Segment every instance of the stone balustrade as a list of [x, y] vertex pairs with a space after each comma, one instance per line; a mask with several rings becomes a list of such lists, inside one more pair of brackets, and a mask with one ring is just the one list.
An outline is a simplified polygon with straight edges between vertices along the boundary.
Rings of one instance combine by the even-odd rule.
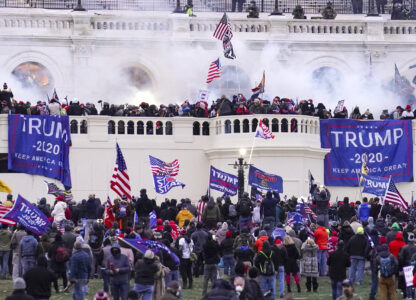
[[[0, 14], [0, 35], [8, 35], [12, 29], [15, 34], [27, 35], [28, 31], [22, 29], [37, 31], [42, 30], [45, 34], [49, 33], [55, 35], [60, 33], [64, 34], [106, 36], [120, 35], [120, 32], [130, 37], [137, 36], [136, 32], [146, 32], [155, 39], [161, 34], [165, 35], [170, 33], [174, 33], [171, 38], [176, 37], [191, 39], [212, 39], [212, 34], [221, 16], [219, 13], [199, 13], [197, 17], [192, 18], [182, 14], [172, 14], [165, 12], [100, 11], [76, 12], [53, 10], [31, 9], [30, 14], [24, 9], [1, 9]], [[248, 19], [242, 14], [230, 14], [230, 20], [233, 31], [241, 39], [265, 39], [270, 40], [288, 38], [298, 39], [297, 35], [303, 39], [314, 39], [318, 36], [329, 37], [338, 36], [337, 40], [341, 39], [372, 40], [385, 40], [395, 35], [395, 40], [400, 39], [406, 40], [408, 36], [416, 34], [416, 27], [413, 21], [401, 21], [389, 20], [389, 16], [377, 17], [366, 17], [362, 15], [342, 15], [334, 20], [313, 19], [303, 20], [295, 20], [289, 15], [276, 17], [264, 14], [258, 19]]]

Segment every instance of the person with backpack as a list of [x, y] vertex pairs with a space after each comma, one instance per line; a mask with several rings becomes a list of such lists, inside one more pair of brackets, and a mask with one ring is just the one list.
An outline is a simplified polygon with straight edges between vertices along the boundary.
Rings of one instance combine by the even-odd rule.
[[226, 238], [220, 243], [222, 257], [224, 264], [224, 274], [228, 275], [229, 276], [234, 276], [234, 270], [235, 262], [233, 250], [233, 245], [234, 241], [232, 232], [227, 230], [226, 234]]
[[264, 294], [268, 293], [268, 297], [264, 297], [271, 300], [275, 299], [275, 293], [276, 270], [275, 259], [273, 256], [273, 252], [270, 245], [268, 241], [264, 241], [263, 244], [262, 251], [258, 252], [254, 260], [254, 266], [260, 270], [259, 280], [259, 284], [261, 289]]
[[240, 233], [244, 227], [249, 227], [251, 222], [252, 206], [252, 205], [247, 193], [244, 193], [242, 198], [239, 201], [237, 205], [237, 212], [239, 215], [239, 227]]
[[20, 250], [22, 265], [22, 274], [24, 274], [30, 269], [34, 267], [35, 267], [36, 263], [37, 253], [38, 242], [34, 236], [34, 233], [28, 230], [27, 231], [27, 235], [23, 237], [20, 243]]
[[253, 236], [250, 234], [249, 229], [248, 227], [244, 227], [241, 231], [240, 229], [240, 234], [235, 238], [233, 246], [234, 251], [244, 244], [249, 246], [249, 247], [253, 249], [255, 241]]
[[253, 266], [253, 259], [255, 254], [251, 247], [249, 246], [248, 241], [247, 239], [246, 239], [242, 241], [241, 245], [236, 248], [238, 249], [234, 249], [234, 255], [236, 262], [236, 266], [238, 263], [242, 263], [245, 266], [249, 267]]
[[391, 254], [386, 243], [379, 246], [381, 247], [376, 259], [377, 267], [380, 274], [378, 282], [380, 291], [380, 300], [388, 300], [387, 295], [389, 295], [391, 300], [396, 300], [395, 274], [398, 269], [398, 262], [395, 256]]
[[63, 287], [64, 289], [67, 285], [67, 281], [68, 283], [67, 277], [66, 262], [69, 261], [71, 255], [69, 251], [65, 246], [64, 242], [63, 242], [61, 233], [60, 232], [55, 236], [55, 240], [52, 244], [48, 252], [48, 256], [50, 260], [50, 264], [51, 268], [54, 272], [56, 277], [56, 282], [55, 280], [54, 285], [55, 290], [59, 290], [58, 287], [58, 279], [62, 277]]
[[90, 231], [88, 239], [88, 244], [91, 248], [93, 261], [92, 262], [92, 275], [98, 277], [99, 266], [98, 261], [98, 256], [100, 252], [102, 245], [104, 237], [104, 233], [102, 228], [100, 224], [96, 222], [95, 221], [92, 225], [92, 231]]
[[[204, 266], [202, 254], [203, 250], [203, 246], [204, 246], [207, 240], [208, 236], [208, 232], [207, 232], [203, 229], [203, 225], [201, 222], [197, 222], [196, 230], [192, 233], [191, 237], [193, 246], [193, 251], [197, 256], [197, 260], [194, 264], [194, 275], [197, 279], [201, 273], [202, 275]], [[181, 240], [179, 240], [180, 244]]]
[[306, 285], [307, 291], [310, 292], [313, 285], [313, 291], [317, 293], [318, 285], [317, 278], [319, 275], [318, 262], [317, 257], [318, 247], [315, 243], [313, 239], [309, 238], [303, 243], [301, 248], [302, 260], [301, 259], [302, 267], [302, 274], [307, 278]]

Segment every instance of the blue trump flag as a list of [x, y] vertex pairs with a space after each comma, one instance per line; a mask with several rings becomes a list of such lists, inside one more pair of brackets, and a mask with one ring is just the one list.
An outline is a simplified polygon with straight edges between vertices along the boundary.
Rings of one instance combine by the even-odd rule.
[[[157, 222], [157, 216], [155, 210], [153, 210], [153, 211], [149, 213], [149, 227], [150, 229], [156, 226]], [[134, 217], [134, 222], [135, 224], [138, 223], [139, 219], [138, 218], [137, 212], [135, 212]]]
[[49, 178], [57, 179], [63, 183], [68, 188], [72, 187], [69, 163], [69, 148], [71, 145], [71, 140], [69, 126], [69, 121], [68, 116], [8, 115], [8, 166], [9, 170], [36, 175], [42, 175]]
[[129, 245], [133, 248], [144, 254], [146, 250], [150, 250], [156, 254], [160, 251], [165, 251], [178, 265], [180, 262], [180, 260], [177, 255], [173, 252], [164, 244], [160, 242], [152, 240], [128, 239], [130, 238], [122, 238], [120, 239]]
[[281, 177], [273, 174], [267, 173], [263, 171], [252, 166], [250, 166], [249, 173], [249, 180], [248, 184], [261, 190], [271, 191], [275, 191], [279, 193], [283, 193], [283, 181]]
[[38, 235], [41, 235], [47, 232], [51, 224], [47, 217], [38, 208], [33, 205], [28, 201], [19, 195], [18, 196], [12, 208], [3, 218], [10, 219], [20, 224], [27, 229]]
[[170, 176], [160, 175], [153, 175], [155, 187], [156, 192], [160, 194], [165, 194], [170, 191], [173, 187], [180, 186], [183, 188], [186, 186], [182, 183], [178, 181], [174, 178]]
[[237, 176], [227, 173], [215, 168], [215, 167], [211, 166], [210, 171], [210, 189], [219, 190], [217, 191], [223, 192], [225, 196], [226, 195], [234, 196], [237, 194], [238, 188], [238, 180]]
[[365, 175], [363, 174], [362, 176], [363, 180], [361, 184], [364, 187], [362, 192], [372, 194], [378, 196], [384, 196], [388, 187], [389, 183], [389, 178], [378, 177], [374, 176]]
[[384, 177], [388, 177], [392, 176], [395, 182], [403, 182], [410, 181], [413, 176], [413, 156], [412, 133], [412, 125], [410, 120], [361, 121], [345, 119], [329, 119], [320, 121], [320, 127], [321, 147], [332, 149], [325, 157], [324, 165], [325, 185], [330, 186], [354, 186], [358, 185], [363, 162], [368, 166], [370, 176]]

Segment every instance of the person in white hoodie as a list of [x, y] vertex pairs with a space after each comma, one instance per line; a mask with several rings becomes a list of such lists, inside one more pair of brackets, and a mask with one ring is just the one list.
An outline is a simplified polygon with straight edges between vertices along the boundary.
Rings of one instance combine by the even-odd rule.
[[65, 213], [67, 206], [66, 202], [64, 200], [63, 196], [58, 196], [56, 199], [57, 201], [52, 212], [51, 211], [51, 215], [54, 219], [54, 221], [58, 227], [59, 228], [64, 228], [64, 225], [66, 225], [61, 223], [65, 220], [66, 220]]

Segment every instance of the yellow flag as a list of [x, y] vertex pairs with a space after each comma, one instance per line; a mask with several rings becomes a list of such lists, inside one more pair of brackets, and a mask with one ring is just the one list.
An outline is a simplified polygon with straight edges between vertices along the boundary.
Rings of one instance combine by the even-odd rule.
[[0, 180], [0, 192], [4, 192], [10, 194], [12, 193], [12, 191], [9, 186], [4, 183], [4, 182]]

